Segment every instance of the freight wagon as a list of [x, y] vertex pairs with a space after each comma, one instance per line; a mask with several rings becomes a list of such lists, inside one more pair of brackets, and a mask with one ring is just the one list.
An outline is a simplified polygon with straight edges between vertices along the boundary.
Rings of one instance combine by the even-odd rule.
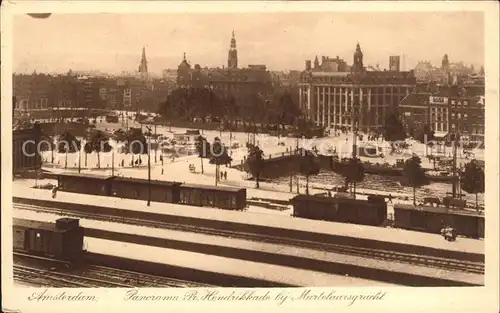
[[309, 195], [299, 195], [290, 200], [293, 206], [293, 216], [317, 220], [321, 220], [366, 225], [379, 226], [386, 222], [387, 216], [387, 204], [383, 201], [377, 198], [372, 198], [367, 201], [348, 198], [315, 196]]
[[401, 204], [394, 204], [394, 226], [400, 228], [439, 234], [444, 226], [450, 226], [456, 229], [458, 235], [474, 238], [484, 238], [485, 227], [484, 216], [475, 212], [462, 210], [452, 210], [445, 207], [421, 206], [414, 207], [413, 205]]
[[88, 174], [68, 173], [58, 174], [58, 187], [60, 191], [88, 194], [92, 195], [109, 196], [111, 193], [111, 188], [112, 176], [108, 176]]
[[148, 180], [142, 179], [122, 177], [113, 177], [111, 181], [111, 195], [117, 197], [123, 198], [144, 200], [147, 201], [150, 193], [151, 193], [151, 201], [157, 202], [174, 203], [179, 203], [179, 187], [181, 184], [176, 182], [153, 180], [148, 184]]
[[218, 186], [210, 186], [191, 184], [182, 184], [180, 187], [180, 201], [179, 203], [188, 205], [199, 206], [217, 207], [218, 208], [232, 210], [244, 210], [246, 207], [246, 188], [237, 188]]
[[59, 259], [75, 261], [81, 259], [83, 252], [83, 244], [84, 232], [83, 228], [79, 226], [79, 220], [70, 218], [61, 218], [52, 223], [13, 218], [13, 247], [14, 251], [22, 252], [37, 255]]
[[232, 210], [244, 210], [246, 207], [246, 189], [220, 186], [214, 186], [190, 184], [182, 184], [177, 182], [156, 180], [151, 180], [150, 182], [146, 179], [132, 178], [113, 176], [102, 176], [85, 174], [67, 173], [57, 175], [58, 185], [61, 191], [104, 196], [111, 196], [130, 199], [147, 200], [151, 191], [151, 201], [155, 202], [184, 204], [188, 205], [213, 207]]

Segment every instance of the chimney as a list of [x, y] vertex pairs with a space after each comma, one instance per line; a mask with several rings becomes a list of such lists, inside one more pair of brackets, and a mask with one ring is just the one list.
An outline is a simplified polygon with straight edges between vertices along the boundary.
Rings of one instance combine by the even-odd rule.
[[306, 60], [305, 62], [306, 70], [311, 70], [312, 67], [311, 62], [310, 60]]

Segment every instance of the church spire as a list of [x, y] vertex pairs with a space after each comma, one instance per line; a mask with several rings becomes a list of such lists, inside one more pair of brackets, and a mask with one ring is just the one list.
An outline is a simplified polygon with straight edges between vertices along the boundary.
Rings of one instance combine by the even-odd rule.
[[356, 72], [360, 72], [364, 71], [363, 60], [363, 54], [361, 50], [359, 42], [358, 41], [356, 48], [356, 50], [353, 57], [353, 70]]
[[238, 66], [238, 61], [236, 44], [235, 33], [233, 29], [230, 45], [230, 48], [228, 54], [228, 68], [233, 69], [237, 68]]
[[147, 79], [148, 73], [148, 65], [147, 63], [145, 47], [143, 45], [141, 61], [139, 66], [138, 71], [142, 79]]

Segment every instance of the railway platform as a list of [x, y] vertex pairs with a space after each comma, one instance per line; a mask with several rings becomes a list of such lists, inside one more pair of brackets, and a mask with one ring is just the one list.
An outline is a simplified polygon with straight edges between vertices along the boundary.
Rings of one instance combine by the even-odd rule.
[[[85, 232], [87, 249], [93, 252], [103, 253], [99, 250], [94, 250], [93, 244], [103, 241], [114, 241], [110, 246], [124, 245], [125, 250], [127, 245], [138, 246], [146, 246], [167, 249], [170, 253], [182, 255], [188, 253], [198, 254], [197, 259], [216, 258], [222, 258], [236, 264], [228, 266], [239, 273], [226, 273], [241, 276], [239, 262], [259, 263], [263, 266], [275, 266], [286, 272], [291, 268], [301, 271], [310, 271], [323, 275], [336, 275], [345, 276], [410, 286], [445, 286], [484, 285], [484, 273], [477, 272], [478, 264], [463, 262], [455, 262], [420, 256], [383, 253], [367, 249], [363, 250], [333, 247], [326, 245], [323, 251], [297, 246], [288, 245], [284, 242], [271, 243], [260, 241], [253, 241], [236, 238], [226, 238], [219, 236], [185, 232], [82, 219], [79, 223], [85, 228]], [[23, 217], [31, 219], [45, 221], [52, 221], [56, 215], [17, 211], [15, 217]], [[287, 283], [293, 284], [298, 282], [291, 281]], [[127, 255], [120, 254], [121, 258]], [[275, 282], [286, 283], [279, 280]]]
[[448, 242], [438, 235], [398, 229], [357, 225], [304, 219], [265, 213], [239, 212], [203, 207], [194, 207], [183, 205], [151, 202], [151, 206], [147, 206], [145, 201], [59, 192], [54, 200], [49, 190], [39, 190], [26, 187], [13, 188], [13, 195], [31, 201], [50, 201], [69, 208], [73, 205], [83, 204], [98, 207], [100, 211], [111, 210], [121, 210], [125, 216], [126, 211], [136, 214], [153, 214], [164, 221], [177, 221], [181, 219], [189, 221], [198, 226], [209, 226], [218, 225], [240, 231], [254, 229], [261, 231], [270, 231], [277, 235], [289, 235], [293, 232], [299, 232], [312, 240], [330, 237], [335, 237], [338, 243], [354, 244], [358, 242], [362, 245], [368, 245], [390, 250], [405, 249], [416, 254], [438, 254], [442, 257], [463, 254], [482, 256], [484, 261], [484, 241], [465, 238], [458, 238], [456, 242]]

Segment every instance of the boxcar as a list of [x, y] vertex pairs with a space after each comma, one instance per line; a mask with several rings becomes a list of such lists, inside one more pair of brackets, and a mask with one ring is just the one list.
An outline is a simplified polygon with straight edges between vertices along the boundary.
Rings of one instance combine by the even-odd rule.
[[110, 196], [111, 186], [111, 182], [112, 176], [108, 176], [88, 174], [68, 173], [64, 173], [57, 175], [59, 190], [63, 191], [70, 192], [94, 195], [106, 196]]
[[111, 181], [111, 194], [116, 197], [133, 199], [148, 200], [150, 189], [151, 191], [151, 201], [158, 202], [175, 203], [179, 203], [179, 187], [180, 183], [168, 181], [152, 180], [150, 184], [147, 179], [143, 179], [122, 177], [114, 177]]
[[337, 222], [358, 224], [365, 225], [380, 226], [387, 220], [387, 205], [385, 202], [377, 201], [358, 200], [346, 198], [340, 198], [322, 197], [307, 195], [299, 195], [290, 200], [293, 206], [293, 216], [311, 219], [333, 221]]
[[449, 209], [445, 207], [421, 206], [414, 207], [413, 205], [399, 204], [394, 204], [394, 226], [399, 228], [415, 230], [425, 232], [438, 234], [444, 226], [450, 226], [456, 229], [458, 234], [464, 236], [474, 238], [484, 238], [484, 216], [475, 212], [462, 210], [458, 211]]
[[180, 203], [189, 205], [213, 207], [231, 210], [244, 210], [246, 207], [246, 188], [236, 188], [217, 186], [211, 186], [191, 184], [182, 184], [180, 187]]
[[84, 233], [83, 228], [79, 226], [79, 220], [70, 218], [61, 218], [52, 223], [19, 219], [14, 219], [13, 228], [13, 245], [14, 251], [19, 251], [37, 255], [67, 260], [76, 260], [82, 256], [83, 250], [83, 241]]

